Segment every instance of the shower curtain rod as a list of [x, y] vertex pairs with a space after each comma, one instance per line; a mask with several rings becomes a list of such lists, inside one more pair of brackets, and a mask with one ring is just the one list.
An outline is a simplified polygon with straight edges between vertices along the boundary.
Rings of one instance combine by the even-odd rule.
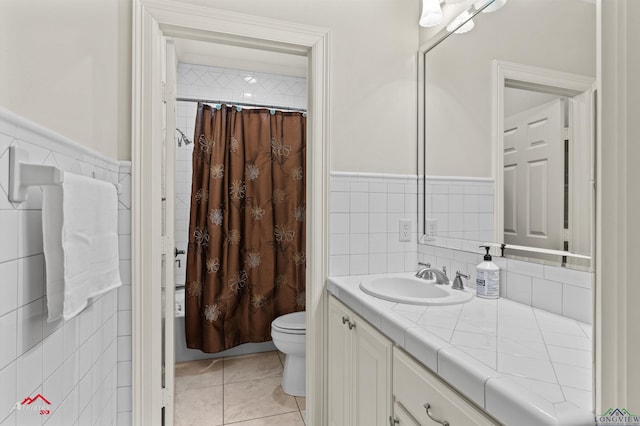
[[240, 103], [224, 101], [217, 100], [203, 99], [192, 98], [178, 97], [175, 101], [194, 102], [199, 102], [211, 104], [226, 104], [238, 106], [243, 107], [252, 107], [274, 109], [286, 111], [299, 112], [307, 113], [306, 109], [281, 106], [273, 105], [267, 105], [251, 103]]

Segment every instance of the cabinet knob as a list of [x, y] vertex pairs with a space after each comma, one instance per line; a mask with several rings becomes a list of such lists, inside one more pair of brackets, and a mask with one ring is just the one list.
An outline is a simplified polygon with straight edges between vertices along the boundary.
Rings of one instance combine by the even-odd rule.
[[427, 404], [424, 404], [424, 408], [425, 408], [427, 416], [432, 420], [437, 423], [441, 424], [443, 426], [449, 426], [449, 422], [445, 420], [439, 420], [433, 417], [430, 411], [430, 407], [431, 408], [429, 403], [425, 403]]
[[356, 327], [356, 324], [351, 322], [350, 320], [348, 323], [348, 326], [350, 330]]
[[389, 425], [392, 426], [393, 426], [400, 423], [400, 421], [398, 417], [389, 416]]
[[345, 316], [343, 316], [342, 319], [342, 323], [344, 324], [348, 322], [349, 322], [349, 318]]

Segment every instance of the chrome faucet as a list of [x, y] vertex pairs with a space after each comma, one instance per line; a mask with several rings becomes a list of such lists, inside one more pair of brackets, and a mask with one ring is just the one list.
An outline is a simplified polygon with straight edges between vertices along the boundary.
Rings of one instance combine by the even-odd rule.
[[416, 277], [421, 278], [427, 280], [433, 280], [433, 273], [427, 269], [431, 268], [431, 263], [425, 263], [419, 262], [418, 264], [424, 268], [419, 268], [415, 275]]
[[443, 266], [443, 270], [441, 271], [436, 268], [432, 268], [430, 264], [419, 263], [420, 266], [425, 266], [416, 272], [416, 277], [424, 279], [433, 279], [434, 275], [436, 278], [436, 284], [449, 284], [449, 279], [446, 273], [446, 266]]
[[463, 277], [468, 280], [469, 279], [469, 275], [462, 274], [460, 271], [456, 271], [456, 276], [452, 285], [452, 289], [460, 290], [464, 290], [464, 286], [461, 277]]

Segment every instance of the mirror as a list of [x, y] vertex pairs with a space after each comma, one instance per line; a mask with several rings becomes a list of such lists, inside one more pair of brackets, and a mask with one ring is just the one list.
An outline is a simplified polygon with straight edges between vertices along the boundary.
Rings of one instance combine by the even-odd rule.
[[[537, 259], [579, 268], [588, 267], [592, 248], [593, 194], [591, 179], [593, 160], [592, 124], [596, 55], [596, 19], [595, 0], [508, 0], [503, 7], [491, 13], [477, 13], [473, 18], [475, 26], [471, 31], [461, 34], [443, 31], [429, 40], [437, 40], [424, 49], [419, 105], [424, 119], [419, 132], [418, 149], [424, 181], [420, 188], [422, 234], [421, 243], [458, 248], [477, 248], [478, 242], [506, 243], [507, 255]], [[470, 12], [478, 12], [472, 5]]]

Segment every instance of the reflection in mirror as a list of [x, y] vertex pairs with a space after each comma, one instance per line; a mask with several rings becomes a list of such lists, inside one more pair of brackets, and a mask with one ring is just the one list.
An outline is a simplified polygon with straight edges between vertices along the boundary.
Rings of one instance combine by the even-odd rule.
[[[591, 136], [592, 96], [591, 88], [595, 71], [595, 3], [583, 0], [509, 0], [496, 12], [474, 15], [474, 29], [464, 34], [454, 33], [424, 54], [424, 91], [420, 104], [424, 114], [421, 142], [423, 185], [423, 243], [454, 247], [473, 246], [478, 240], [527, 249], [507, 250], [507, 254], [582, 267], [589, 264], [593, 205], [590, 181], [593, 161]], [[560, 255], [538, 254], [551, 251]], [[432, 38], [442, 39], [442, 34]]]

